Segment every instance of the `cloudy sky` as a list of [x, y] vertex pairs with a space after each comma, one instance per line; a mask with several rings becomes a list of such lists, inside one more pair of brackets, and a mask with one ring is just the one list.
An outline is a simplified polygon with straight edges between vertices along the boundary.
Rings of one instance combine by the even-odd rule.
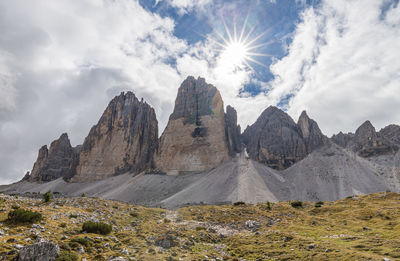
[[252, 123], [268, 105], [276, 105], [288, 112], [296, 121], [303, 109], [316, 120], [325, 134], [329, 136], [340, 131], [353, 131], [367, 118], [379, 129], [391, 123], [400, 124], [400, 8], [397, 0], [323, 0], [319, 1], [283, 0], [251, 0], [247, 1], [205, 0], [56, 0], [1, 0], [0, 5], [0, 184], [18, 180], [33, 166], [39, 147], [59, 137], [62, 132], [68, 132], [73, 146], [82, 143], [91, 126], [95, 124], [112, 97], [123, 91], [132, 90], [138, 97], [142, 97], [155, 108], [159, 122], [160, 135], [166, 125], [179, 85], [188, 75], [201, 76], [220, 90], [225, 103], [235, 106], [242, 127]]

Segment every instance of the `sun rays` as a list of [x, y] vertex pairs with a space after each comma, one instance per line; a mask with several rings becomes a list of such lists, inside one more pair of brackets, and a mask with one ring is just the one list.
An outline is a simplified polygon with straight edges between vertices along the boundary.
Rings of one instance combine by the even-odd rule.
[[265, 68], [267, 66], [256, 59], [259, 57], [266, 57], [271, 55], [266, 53], [258, 52], [259, 50], [268, 45], [273, 41], [258, 43], [266, 34], [268, 30], [255, 35], [255, 29], [257, 24], [254, 25], [247, 30], [248, 14], [239, 32], [237, 28], [235, 20], [231, 30], [222, 17], [224, 32], [221, 32], [214, 30], [215, 37], [208, 37], [216, 47], [217, 58], [219, 59], [220, 65], [234, 70], [238, 69], [249, 69], [255, 71], [253, 67], [254, 63]]

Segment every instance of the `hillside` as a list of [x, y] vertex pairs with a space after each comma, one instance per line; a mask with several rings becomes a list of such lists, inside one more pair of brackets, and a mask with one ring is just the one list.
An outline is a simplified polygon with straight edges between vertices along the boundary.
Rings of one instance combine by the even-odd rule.
[[[1, 195], [0, 230], [0, 260], [10, 260], [18, 255], [18, 250], [37, 241], [49, 240], [59, 245], [62, 253], [75, 253], [82, 260], [303, 260], [307, 259], [324, 260], [395, 260], [399, 258], [400, 218], [399, 211], [400, 195], [395, 193], [379, 193], [362, 196], [355, 196], [333, 202], [324, 202], [319, 208], [310, 202], [304, 202], [302, 207], [294, 208], [287, 202], [271, 203], [269, 209], [267, 203], [212, 206], [191, 206], [173, 210], [149, 208], [93, 198], [82, 197], [53, 199], [49, 204], [38, 199]], [[40, 212], [44, 218], [40, 223], [31, 225], [12, 225], [4, 221], [7, 217], [7, 213], [16, 206]], [[82, 223], [89, 220], [100, 221], [111, 224], [113, 228], [111, 234], [101, 235], [81, 232]], [[118, 259], [109, 258], [112, 256], [122, 258]]]

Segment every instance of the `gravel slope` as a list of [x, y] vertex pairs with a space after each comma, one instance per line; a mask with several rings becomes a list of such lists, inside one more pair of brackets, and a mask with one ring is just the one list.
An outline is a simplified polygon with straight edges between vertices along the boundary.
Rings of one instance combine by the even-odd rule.
[[390, 190], [395, 191], [400, 191], [400, 154], [367, 159], [361, 158], [354, 154], [335, 145], [331, 145], [315, 151], [307, 157], [290, 168], [283, 171], [277, 171], [259, 163], [251, 160], [243, 153], [231, 161], [208, 172], [202, 173], [195, 173], [173, 176], [150, 174], [141, 174], [137, 176], [125, 174], [106, 179], [101, 181], [85, 183], [68, 183], [60, 179], [42, 184], [22, 182], [4, 186], [0, 186], [0, 190], [7, 193], [45, 192], [49, 190], [71, 196], [78, 196], [84, 193], [90, 196], [152, 206], [159, 206], [167, 208], [175, 208], [189, 204], [216, 204], [241, 201], [252, 203], [269, 201], [273, 202], [291, 200], [330, 201], [356, 194], [364, 194]]

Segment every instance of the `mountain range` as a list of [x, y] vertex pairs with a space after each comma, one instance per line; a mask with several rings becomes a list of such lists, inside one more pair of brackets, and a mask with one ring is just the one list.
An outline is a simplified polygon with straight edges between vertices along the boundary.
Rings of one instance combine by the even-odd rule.
[[237, 111], [229, 105], [225, 108], [219, 90], [204, 79], [189, 76], [179, 87], [173, 112], [163, 133], [159, 138], [157, 117], [153, 108], [142, 99], [138, 99], [133, 92], [124, 92], [112, 99], [97, 124], [92, 127], [82, 145], [72, 147], [67, 134], [63, 133], [59, 138], [51, 143], [49, 148], [45, 145], [39, 149], [38, 156], [31, 172], [27, 173], [21, 181], [0, 187], [4, 193], [42, 193], [49, 190], [71, 196], [86, 195], [146, 205], [173, 208], [188, 204], [213, 204], [242, 201], [252, 203], [269, 201], [298, 200], [323, 201], [334, 200], [356, 194], [363, 194], [384, 191], [400, 192], [400, 125], [390, 125], [377, 132], [368, 120], [353, 133], [339, 133], [329, 138], [322, 133], [316, 121], [310, 119], [304, 110], [296, 123], [285, 111], [273, 106], [266, 108], [254, 123], [242, 132], [237, 122]]

